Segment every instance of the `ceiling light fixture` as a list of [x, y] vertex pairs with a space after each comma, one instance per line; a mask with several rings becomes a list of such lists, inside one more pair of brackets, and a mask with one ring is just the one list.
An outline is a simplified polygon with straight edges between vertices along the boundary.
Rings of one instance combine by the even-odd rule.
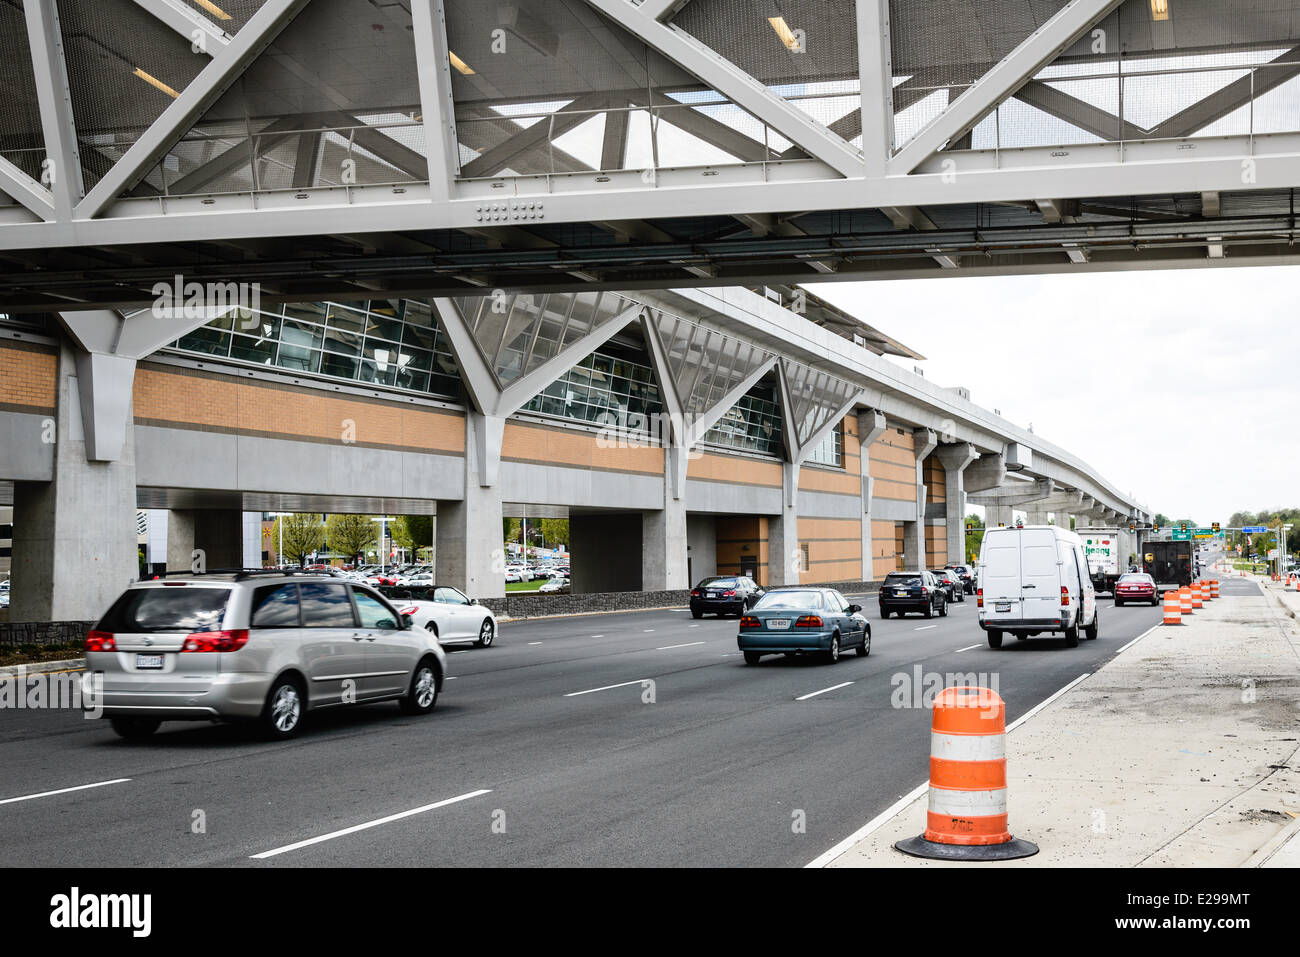
[[227, 21], [233, 18], [210, 0], [192, 0], [195, 4], [208, 12], [220, 20]]
[[[769, 23], [787, 50], [796, 51], [800, 49], [800, 42], [799, 38], [786, 22], [783, 16], [768, 17]], [[1158, 0], [1152, 0], [1153, 4]]]
[[1165, 21], [1169, 19], [1169, 15], [1168, 0], [1150, 0], [1150, 8], [1153, 21]]
[[167, 95], [174, 99], [178, 98], [179, 94], [175, 89], [138, 67], [133, 70], [135, 75]]
[[464, 75], [474, 75], [475, 71], [452, 51], [449, 51], [449, 59], [452, 66], [459, 72]]

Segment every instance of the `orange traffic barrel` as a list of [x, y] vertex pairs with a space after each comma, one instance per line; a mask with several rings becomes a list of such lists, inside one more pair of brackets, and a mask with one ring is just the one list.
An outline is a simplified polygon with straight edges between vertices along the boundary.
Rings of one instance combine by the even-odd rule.
[[1163, 604], [1163, 625], [1182, 625], [1180, 597], [1176, 590], [1169, 590], [1164, 593]]
[[1184, 615], [1193, 614], [1193, 606], [1191, 594], [1191, 590], [1189, 586], [1183, 586], [1178, 591], [1180, 602], [1180, 612]]
[[1190, 591], [1191, 600], [1193, 609], [1199, 609], [1203, 607], [1203, 597], [1201, 583], [1198, 581], [1191, 586]]
[[1210, 581], [1211, 592], [1211, 596], [1216, 599], [1220, 597], [1220, 581], [1216, 579]]
[[896, 849], [914, 856], [950, 860], [1005, 860], [1035, 855], [1039, 848], [1031, 842], [1013, 838], [1008, 829], [1005, 742], [1005, 706], [999, 695], [990, 689], [975, 687], [950, 687], [941, 692], [934, 701], [931, 738], [930, 781], [926, 829], [920, 836], [895, 843]]

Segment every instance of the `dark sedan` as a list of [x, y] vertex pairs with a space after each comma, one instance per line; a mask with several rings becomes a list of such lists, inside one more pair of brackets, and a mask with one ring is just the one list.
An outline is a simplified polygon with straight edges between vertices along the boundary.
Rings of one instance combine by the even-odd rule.
[[757, 664], [763, 655], [778, 653], [788, 655], [815, 654], [832, 664], [838, 661], [842, 650], [853, 648], [863, 657], [870, 654], [871, 629], [859, 606], [851, 603], [840, 593], [832, 589], [793, 586], [769, 590], [740, 621], [738, 647], [748, 665]]
[[1153, 605], [1159, 604], [1161, 597], [1154, 579], [1151, 575], [1144, 573], [1127, 573], [1117, 579], [1114, 590], [1114, 606], [1122, 606], [1129, 602], [1141, 602]]
[[705, 578], [692, 590], [689, 604], [692, 616], [698, 620], [706, 613], [743, 615], [765, 592], [753, 580], [745, 576]]
[[907, 612], [922, 612], [928, 619], [935, 615], [946, 616], [948, 604], [944, 588], [931, 572], [923, 570], [918, 572], [894, 572], [887, 575], [880, 588], [879, 603], [881, 618], [888, 619], [892, 613], [898, 613], [900, 617]]
[[956, 571], [946, 569], [934, 569], [932, 573], [944, 589], [947, 602], [964, 602], [965, 592], [963, 583]]
[[974, 575], [972, 569], [968, 566], [961, 564], [950, 564], [944, 567], [949, 570], [955, 572], [963, 583], [964, 590], [966, 594], [974, 594]]

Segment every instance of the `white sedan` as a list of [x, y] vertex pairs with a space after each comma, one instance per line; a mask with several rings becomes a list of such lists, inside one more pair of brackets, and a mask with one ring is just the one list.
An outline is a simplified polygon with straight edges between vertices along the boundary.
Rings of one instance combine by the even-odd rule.
[[488, 647], [493, 643], [498, 631], [497, 621], [492, 611], [454, 588], [447, 586], [435, 586], [432, 590], [432, 600], [394, 600], [401, 614], [411, 619], [412, 627], [425, 629], [435, 636], [441, 644], [473, 643], [478, 647]]

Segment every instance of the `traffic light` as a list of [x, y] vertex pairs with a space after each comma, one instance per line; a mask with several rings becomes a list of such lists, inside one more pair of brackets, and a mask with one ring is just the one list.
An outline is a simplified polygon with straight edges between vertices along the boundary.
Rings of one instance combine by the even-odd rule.
[[1188, 529], [1188, 526], [1186, 522], [1180, 523], [1180, 530], [1184, 533], [1186, 533]]
[[1220, 522], [1212, 522], [1212, 531], [1217, 534], [1220, 530]]
[[1136, 530], [1136, 523], [1131, 522], [1129, 526], [1130, 533], [1134, 533]]
[[966, 532], [970, 532], [974, 530], [974, 526], [973, 523], [966, 523]]
[[1160, 525], [1157, 523], [1153, 523], [1152, 530], [1153, 528], [1153, 532], [1158, 532], [1160, 529]]

